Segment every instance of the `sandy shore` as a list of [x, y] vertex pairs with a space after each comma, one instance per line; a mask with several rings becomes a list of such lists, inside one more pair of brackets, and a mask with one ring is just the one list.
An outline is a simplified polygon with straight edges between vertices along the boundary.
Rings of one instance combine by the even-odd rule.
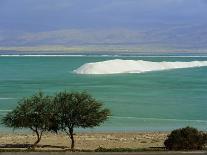
[[[141, 148], [158, 147], [162, 147], [165, 139], [168, 133], [166, 132], [132, 132], [128, 133], [129, 132], [125, 133], [77, 133], [75, 136], [76, 143], [75, 148], [78, 149], [88, 149], [93, 150], [99, 147], [108, 148]], [[70, 146], [70, 142], [68, 138], [65, 134], [52, 134], [48, 133], [43, 135], [42, 139], [39, 145], [49, 145], [45, 148], [50, 149], [48, 148], [68, 147]], [[30, 144], [32, 143], [36, 140], [36, 136], [33, 134], [28, 135], [26, 134], [0, 134], [0, 143], [2, 147], [6, 144], [11, 144], [15, 146], [14, 144]]]

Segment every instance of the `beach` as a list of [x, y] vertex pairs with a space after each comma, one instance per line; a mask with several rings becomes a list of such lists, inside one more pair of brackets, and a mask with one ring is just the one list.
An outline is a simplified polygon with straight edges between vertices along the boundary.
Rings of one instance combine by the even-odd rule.
[[[83, 133], [76, 133], [75, 136], [75, 143], [76, 141], [75, 147], [76, 149], [87, 150], [94, 150], [100, 147], [105, 148], [139, 148], [162, 147], [163, 147], [163, 143], [165, 139], [169, 133], [167, 132], [112, 132], [100, 133], [87, 132]], [[43, 147], [39, 149], [53, 149], [57, 150], [68, 149], [70, 146], [70, 141], [67, 136], [67, 135], [62, 133], [60, 134], [55, 134], [47, 133], [42, 136], [42, 139], [38, 145]], [[20, 145], [21, 144], [31, 144], [35, 142], [36, 138], [35, 134], [16, 134], [13, 133], [9, 134], [0, 134], [0, 140], [1, 148], [7, 144], [11, 144], [9, 148], [17, 148], [16, 144]]]

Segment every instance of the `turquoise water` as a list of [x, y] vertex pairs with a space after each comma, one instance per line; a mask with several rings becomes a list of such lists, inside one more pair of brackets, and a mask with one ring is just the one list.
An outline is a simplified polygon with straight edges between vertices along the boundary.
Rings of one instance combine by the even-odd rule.
[[[78, 91], [80, 90], [87, 91], [104, 103], [105, 106], [111, 109], [113, 115], [101, 127], [89, 130], [114, 131], [133, 131], [148, 130], [152, 131], [159, 130], [171, 130], [175, 128], [182, 127], [187, 125], [196, 127], [203, 130], [207, 130], [207, 67], [182, 69], [134, 74], [100, 75], [76, 75], [72, 71], [85, 63], [89, 62], [100, 61], [118, 58], [125, 59], [159, 61], [189, 61], [198, 60], [200, 61], [207, 60], [207, 57], [116, 57], [86, 56], [70, 57], [66, 56], [58, 57], [22, 57], [0, 57], [0, 115], [1, 117], [11, 110], [17, 105], [17, 101], [24, 96], [30, 95], [39, 90], [52, 94], [58, 91], [67, 89], [68, 90]], [[6, 130], [1, 124], [0, 130]]]

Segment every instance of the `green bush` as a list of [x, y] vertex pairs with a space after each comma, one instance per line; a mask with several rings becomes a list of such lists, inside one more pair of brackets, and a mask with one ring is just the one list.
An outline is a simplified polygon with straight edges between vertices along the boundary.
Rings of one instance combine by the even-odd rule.
[[169, 150], [200, 150], [204, 148], [205, 147], [206, 139], [206, 134], [202, 132], [197, 130], [197, 129], [191, 127], [187, 127], [185, 128], [177, 129], [171, 132], [170, 136], [169, 134], [168, 136], [164, 143], [165, 147]]
[[93, 151], [98, 152], [145, 152], [149, 151], [147, 152], [154, 151], [164, 151], [164, 149], [162, 147], [158, 148], [160, 147], [154, 148], [107, 148], [99, 147]]

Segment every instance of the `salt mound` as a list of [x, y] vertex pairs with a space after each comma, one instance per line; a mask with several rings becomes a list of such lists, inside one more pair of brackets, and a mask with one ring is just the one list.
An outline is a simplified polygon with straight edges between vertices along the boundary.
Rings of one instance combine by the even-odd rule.
[[79, 69], [74, 70], [75, 73], [80, 74], [110, 74], [129, 73], [140, 73], [154, 71], [159, 71], [166, 70], [183, 68], [187, 68], [198, 67], [207, 66], [207, 61], [201, 61], [181, 62], [164, 62], [166, 61], [160, 62], [155, 62], [139, 60], [128, 60], [114, 59], [116, 60], [100, 61], [102, 62], [87, 63], [78, 68]]

